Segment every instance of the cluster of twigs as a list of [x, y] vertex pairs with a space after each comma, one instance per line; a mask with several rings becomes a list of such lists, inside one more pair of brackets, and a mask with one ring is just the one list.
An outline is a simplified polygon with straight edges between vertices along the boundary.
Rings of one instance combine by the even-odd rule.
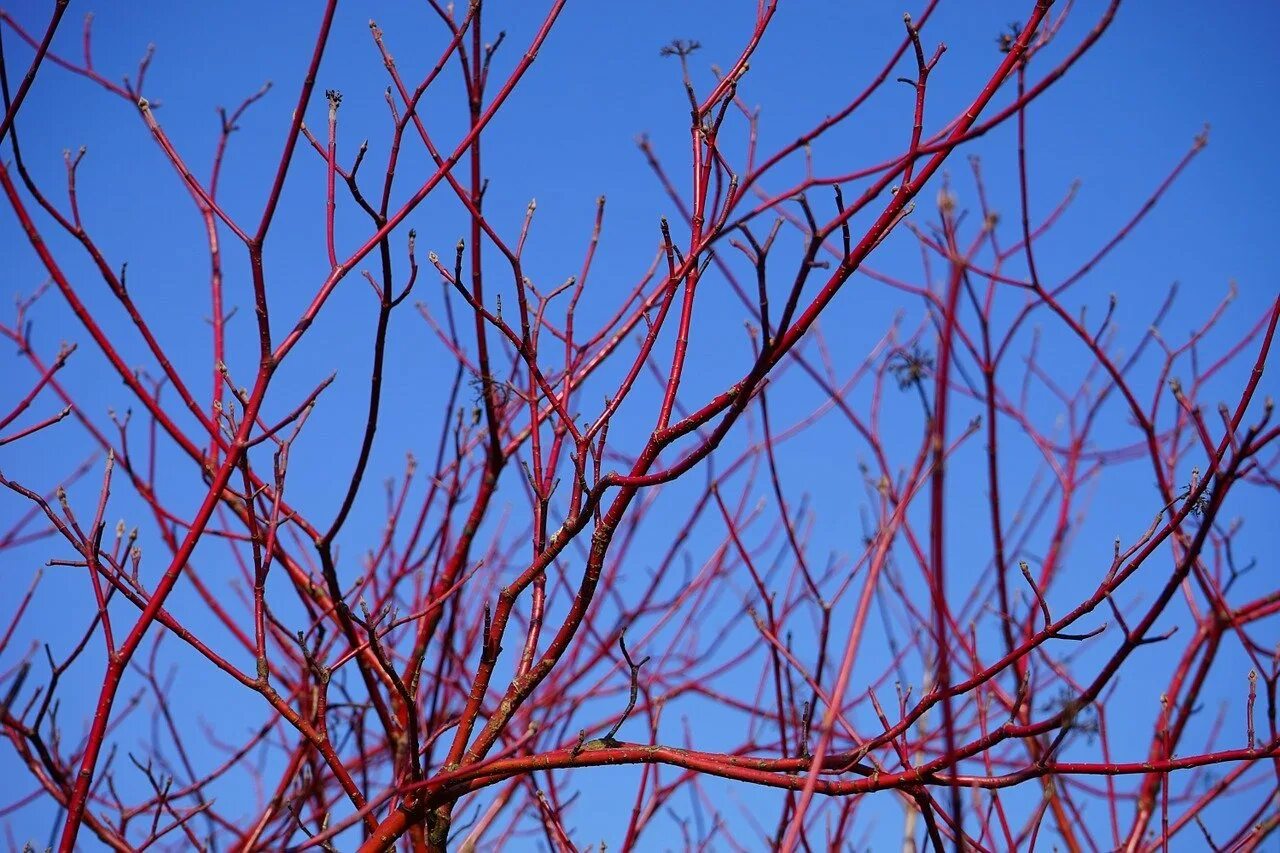
[[[5, 245], [36, 253], [49, 279], [1, 328], [31, 378], [0, 422], [0, 453], [86, 442], [93, 456], [72, 473], [19, 482], [5, 475], [4, 586], [11, 590], [0, 640], [0, 728], [11, 746], [2, 814], [25, 835], [30, 810], [56, 803], [60, 850], [90, 835], [111, 849], [495, 849], [533, 833], [556, 851], [585, 844], [575, 803], [605, 766], [633, 768], [608, 798], [611, 841], [625, 848], [683, 831], [686, 846], [811, 848], [862, 839], [876, 801], [898, 802], [907, 840], [937, 849], [1022, 849], [1049, 835], [1065, 849], [1155, 849], [1175, 838], [1228, 850], [1256, 846], [1277, 831], [1276, 623], [1280, 586], [1247, 582], [1225, 509], [1243, 489], [1275, 497], [1278, 425], [1258, 390], [1280, 312], [1279, 302], [1209, 359], [1200, 352], [1227, 302], [1180, 344], [1160, 332], [1167, 301], [1135, 342], [1113, 325], [1114, 297], [1101, 324], [1069, 309], [1065, 298], [1132, 231], [1206, 142], [1202, 136], [1120, 230], [1081, 252], [1077, 269], [1051, 275], [1035, 250], [1068, 205], [1034, 222], [1025, 113], [1111, 26], [1114, 2], [1079, 42], [1050, 60], [1066, 16], [1039, 0], [993, 50], [989, 75], [954, 117], [926, 119], [930, 80], [944, 52], [925, 48], [930, 1], [862, 92], [777, 151], [757, 151], [757, 115], [740, 97], [779, 3], [760, 0], [749, 40], [708, 87], [695, 84], [696, 42], [673, 41], [692, 118], [683, 180], [645, 139], [640, 147], [680, 218], [656, 223], [654, 263], [622, 288], [591, 276], [606, 219], [603, 197], [574, 275], [546, 286], [525, 269], [536, 205], [510, 235], [488, 218], [481, 155], [494, 116], [515, 95], [566, 4], [557, 0], [512, 60], [484, 5], [427, 3], [442, 25], [424, 73], [410, 78], [378, 25], [370, 33], [386, 67], [392, 139], [386, 150], [339, 151], [342, 95], [316, 92], [337, 3], [329, 0], [256, 221], [231, 214], [219, 193], [227, 144], [266, 88], [224, 113], [208, 178], [178, 151], [144, 91], [150, 55], [120, 84], [95, 68], [87, 22], [80, 59], [49, 50], [68, 5], [62, 1], [40, 37], [5, 13], [1, 189], [20, 229]], [[67, 70], [133, 107], [201, 216], [209, 265], [210, 387], [202, 393], [166, 350], [166, 335], [83, 217], [75, 178], [83, 155], [66, 156], [66, 202], [33, 175], [20, 133], [33, 79]], [[363, 421], [341, 450], [306, 445], [334, 379], [297, 395], [277, 376], [297, 360], [337, 291], [359, 272], [374, 294]], [[444, 286], [417, 304], [446, 394], [429, 451], [389, 482], [381, 525], [365, 524], [386, 417], [391, 329], [428, 281]], [[881, 163], [784, 182], [784, 169], [892, 84], [904, 66], [912, 107], [895, 153]], [[841, 493], [864, 507], [865, 530], [828, 561], [811, 540], [822, 506], [794, 501], [811, 487], [781, 460], [787, 446], [826, 424], [844, 437], [824, 454], [865, 460]], [[323, 175], [325, 277], [307, 284], [305, 308], [285, 317], [280, 288], [299, 284], [268, 252], [290, 173]], [[967, 210], [939, 173], [965, 143], [1004, 123], [1018, 129], [1019, 215], [1002, 225], [973, 159], [977, 206]], [[819, 319], [867, 334], [835, 300], [856, 273], [898, 292], [923, 320], [878, 330], [855, 365], [833, 357]], [[1094, 484], [1122, 462], [1154, 481], [1149, 503], [1121, 525], [1109, 560], [1073, 545]], [[708, 305], [727, 311], [726, 292], [749, 327], [748, 352], [724, 387], [701, 397]], [[253, 699], [245, 716], [199, 723], [172, 688], [166, 661]], [[409, 221], [428, 197], [457, 204], [467, 224], [455, 248], [423, 254]], [[1228, 651], [1250, 663], [1237, 688], [1247, 711], [1204, 734], [1197, 722]], [[63, 372], [78, 359], [118, 384], [132, 419], [85, 406]], [[1148, 709], [1117, 707], [1117, 688], [1155, 643], [1170, 665]], [[419, 107], [427, 93], [456, 78], [468, 108], [466, 131], [446, 141]], [[49, 355], [32, 337], [38, 298], [57, 294], [76, 320], [72, 343]], [[872, 255], [892, 233], [926, 259], [920, 281], [880, 271]], [[322, 508], [286, 487], [302, 466], [320, 466], [341, 496]], [[1053, 326], [1076, 363], [1065, 371], [1038, 351], [1032, 322]], [[94, 603], [83, 625], [61, 619], [48, 585]], [[717, 793], [731, 782], [773, 795], [739, 814]], [[108, 323], [83, 295], [103, 286], [130, 322]], [[1247, 366], [1215, 418], [1199, 399]], [[336, 224], [339, 210], [362, 217], [365, 236], [351, 249]], [[811, 408], [779, 404], [788, 382], [820, 391]], [[699, 822], [667, 822], [678, 794], [691, 797]], [[63, 700], [69, 679], [94, 686], [89, 704]], [[414, 187], [396, 181], [410, 157], [430, 174]], [[960, 527], [979, 532], [971, 552], [947, 547]], [[35, 50], [24, 74], [13, 74], [19, 42]], [[210, 567], [234, 566], [230, 600]], [[234, 264], [244, 292], [226, 293], [223, 267]], [[1238, 805], [1232, 816], [1204, 817], [1225, 798]], [[71, 497], [97, 475], [96, 501]], [[943, 184], [927, 216], [921, 191]], [[254, 307], [233, 325], [231, 303]]]

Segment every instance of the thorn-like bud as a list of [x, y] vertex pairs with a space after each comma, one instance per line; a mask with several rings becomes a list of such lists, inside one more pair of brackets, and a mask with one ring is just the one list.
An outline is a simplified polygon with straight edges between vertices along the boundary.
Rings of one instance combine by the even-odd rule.
[[954, 195], [949, 190], [945, 184], [938, 192], [937, 201], [939, 211], [944, 215], [949, 215], [954, 212], [956, 204]]

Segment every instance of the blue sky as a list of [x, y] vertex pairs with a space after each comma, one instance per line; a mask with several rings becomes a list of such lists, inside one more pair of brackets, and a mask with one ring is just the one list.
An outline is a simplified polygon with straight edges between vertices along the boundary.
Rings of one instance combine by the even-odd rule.
[[[1272, 105], [1280, 66], [1280, 12], [1272, 3], [1127, 3], [1100, 44], [1030, 110], [1033, 218], [1044, 216], [1078, 179], [1077, 201], [1041, 248], [1046, 279], [1060, 278], [1125, 222], [1209, 123], [1210, 144], [1138, 230], [1070, 295], [1068, 304], [1100, 318], [1113, 291], [1122, 338], [1136, 342], [1172, 282], [1182, 289], [1165, 328], [1174, 339], [1199, 323], [1235, 282], [1239, 294], [1204, 349], [1219, 349], [1254, 323], [1277, 294], [1275, 222], [1280, 221], [1280, 113]], [[604, 233], [583, 317], [602, 316], [651, 261], [659, 216], [678, 217], [636, 149], [636, 135], [647, 133], [683, 188], [688, 110], [675, 61], [657, 54], [673, 38], [697, 39], [694, 78], [705, 89], [713, 66], [731, 63], [750, 28], [755, 2], [572, 2], [487, 139], [488, 207], [498, 230], [514, 235], [531, 197], [539, 203], [527, 258], [529, 277], [544, 285], [577, 273], [599, 195], [609, 198]], [[160, 103], [156, 115], [197, 175], [208, 173], [219, 105], [232, 106], [270, 79], [275, 87], [243, 120], [227, 158], [222, 199], [230, 213], [255, 223], [278, 148], [319, 18], [313, 2], [74, 4], [54, 49], [78, 57], [80, 14], [95, 10], [94, 64], [111, 79], [132, 72], [149, 42], [157, 45], [146, 94]], [[129, 262], [129, 279], [179, 369], [204, 396], [208, 389], [207, 264], [198, 220], [182, 186], [128, 104], [53, 66], [44, 69], [18, 123], [25, 157], [39, 181], [60, 189], [63, 149], [89, 148], [78, 177], [87, 225], [113, 263]], [[743, 98], [761, 108], [761, 151], [784, 144], [859, 91], [902, 32], [900, 5], [796, 0], [784, 3], [743, 84]], [[408, 78], [421, 73], [437, 55], [441, 29], [417, 3], [348, 4], [340, 8], [317, 87], [342, 90], [339, 160], [348, 163], [364, 137], [381, 164], [388, 134], [382, 91], [387, 82], [366, 25], [373, 14]], [[360, 424], [373, 307], [364, 283], [350, 277], [280, 378], [278, 412], [336, 368], [339, 377], [299, 449], [304, 458], [350, 467], [352, 434]], [[393, 331], [387, 415], [372, 462], [371, 483], [400, 472], [406, 450], [428, 457], [449, 366], [419, 317], [403, 313]], [[843, 426], [826, 421], [779, 454], [795, 502], [804, 494], [819, 510], [810, 545], [818, 557], [855, 551], [862, 493], [855, 464], [865, 454]], [[306, 151], [297, 161], [267, 253], [276, 318], [287, 329], [327, 270], [322, 233], [323, 169]], [[928, 127], [965, 105], [993, 66], [996, 35], [1031, 3], [944, 3], [922, 34], [927, 47], [945, 39], [948, 49], [931, 80]], [[819, 170], [838, 172], [891, 156], [904, 146], [911, 93], [902, 86], [882, 91], [853, 122], [813, 147]], [[854, 277], [823, 325], [835, 360], [851, 370], [900, 309], [913, 329], [922, 307], [864, 277]], [[1136, 537], [1153, 513], [1149, 467], [1117, 468], [1114, 478], [1100, 481], [1073, 555], [1086, 567], [1109, 552], [1112, 536]], [[694, 405], [740, 374], [747, 348], [741, 308], [724, 290], [707, 292], [707, 330], [691, 344], [697, 365], [681, 400]], [[63, 338], [81, 344], [66, 380], [91, 412], [124, 411], [131, 403], [53, 293], [35, 310], [35, 340], [51, 352]], [[976, 204], [963, 154], [982, 156], [990, 196], [1012, 230], [1017, 216], [1014, 136], [1007, 126], [970, 145], [947, 166], [961, 207]], [[25, 445], [0, 449], [5, 475], [47, 489], [88, 455], [84, 439], [68, 424]], [[3, 205], [0, 230], [5, 296], [33, 291], [45, 274]], [[442, 194], [410, 216], [420, 247], [448, 257], [465, 224], [456, 203]], [[227, 269], [228, 300], [240, 308], [229, 367], [246, 377], [254, 365], [246, 264], [235, 254]], [[489, 19], [509, 32], [494, 69], [507, 71], [540, 20], [543, 3], [493, 3]], [[109, 327], [126, 339], [127, 324], [81, 257], [42, 219], [51, 243]], [[290, 490], [321, 518], [331, 517], [341, 485], [324, 463], [291, 470]], [[89, 612], [88, 588], [78, 578], [45, 582], [34, 613]], [[463, 116], [455, 79], [449, 76], [423, 108], [443, 140], [455, 138]], [[871, 260], [877, 270], [919, 280], [919, 248], [898, 233]], [[798, 418], [818, 401], [814, 389], [790, 374], [771, 391], [778, 412]], [[343, 543], [354, 555], [381, 521], [379, 488], [358, 506]], [[194, 677], [181, 686], [191, 711], [237, 701], [216, 678]], [[607, 805], [588, 796], [574, 816], [583, 842], [612, 837]], [[0, 566], [4, 588], [23, 588], [49, 549], [36, 546]], [[1049, 335], [1044, 356], [1068, 378], [1088, 366], [1068, 340]], [[19, 839], [44, 839], [53, 816], [34, 807], [6, 819]], [[1256, 523], [1240, 536], [1245, 548], [1259, 557], [1276, 552], [1276, 529]], [[906, 461], [919, 435], [919, 412], [902, 403], [901, 443], [887, 442]], [[363, 238], [365, 225], [349, 204], [339, 212], [339, 242], [349, 250]], [[1061, 39], [1070, 45], [1092, 24], [1098, 3], [1079, 3]], [[641, 393], [636, 420], [622, 423], [614, 439], [631, 449], [649, 423]], [[48, 4], [19, 1], [9, 11], [31, 31], [42, 28]], [[1168, 676], [1157, 666], [1123, 687], [1140, 703]], [[1213, 692], [1234, 703], [1243, 683], [1230, 660]], [[27, 791], [5, 753], [0, 762], [0, 791], [12, 796]], [[12, 78], [31, 53], [6, 30], [4, 49]], [[11, 362], [0, 381], [6, 392], [25, 393], [28, 372]], [[959, 555], [978, 543], [962, 516], [948, 545]], [[90, 679], [63, 688], [68, 710], [96, 694]], [[194, 501], [177, 466], [160, 477], [179, 501]], [[1211, 390], [1229, 401], [1247, 366], [1242, 361]], [[403, 188], [428, 172], [417, 152], [404, 166]], [[42, 614], [21, 639], [48, 635], [54, 617]], [[1103, 440], [1122, 441], [1125, 420], [1114, 412]], [[306, 119], [318, 132], [324, 123], [323, 99], [315, 98]], [[698, 560], [719, 540], [710, 531], [690, 547]], [[1272, 512], [1249, 504], [1244, 490], [1229, 515]], [[720, 722], [716, 709], [690, 706], [694, 721]], [[631, 791], [633, 771], [600, 773]], [[1064, 582], [1049, 598], [1066, 602], [1081, 591]], [[23, 506], [4, 495], [0, 518], [13, 517]], [[139, 342], [127, 337], [130, 363], [146, 360]], [[91, 501], [96, 474], [71, 493]], [[657, 544], [637, 549], [637, 561], [657, 559]], [[1036, 414], [1052, 421], [1052, 401], [1038, 400]], [[767, 796], [738, 791], [749, 802], [773, 803]], [[673, 491], [672, 514], [691, 496]], [[876, 830], [893, 833], [897, 812]], [[935, 193], [923, 192], [921, 219]], [[1280, 390], [1272, 373], [1262, 390]]]

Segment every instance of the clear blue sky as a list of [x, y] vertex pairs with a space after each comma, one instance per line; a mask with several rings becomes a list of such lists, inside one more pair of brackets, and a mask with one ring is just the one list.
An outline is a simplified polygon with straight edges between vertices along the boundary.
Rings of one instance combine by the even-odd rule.
[[[1043, 248], [1047, 279], [1059, 276], [1121, 226], [1209, 123], [1210, 144], [1141, 228], [1067, 300], [1101, 316], [1111, 291], [1121, 297], [1116, 321], [1136, 341], [1172, 281], [1183, 294], [1165, 326], [1175, 338], [1199, 323], [1234, 281], [1240, 293], [1206, 350], [1241, 334], [1276, 297], [1280, 211], [1280, 112], [1274, 107], [1280, 75], [1280, 7], [1270, 3], [1139, 3], [1133, 0], [1094, 51], [1031, 109], [1033, 214], [1043, 216], [1078, 178], [1080, 196]], [[669, 0], [639, 3], [570, 1], [562, 20], [487, 138], [488, 207], [499, 230], [514, 235], [529, 199], [539, 202], [527, 269], [536, 282], [559, 281], [578, 270], [598, 195], [609, 197], [604, 237], [592, 282], [602, 293], [586, 310], [603, 313], [650, 262], [660, 216], [676, 217], [633, 142], [647, 132], [683, 187], [688, 110], [675, 62], [657, 54], [673, 38], [697, 39], [703, 48], [691, 58], [697, 81], [706, 86], [711, 65], [731, 62], [749, 30], [756, 2]], [[75, 0], [54, 49], [78, 58], [80, 15], [95, 11], [95, 66], [113, 80], [132, 72], [149, 42], [157, 46], [146, 88], [168, 133], [197, 175], [207, 175], [217, 126], [216, 105], [232, 106], [270, 79], [276, 88], [244, 118], [225, 165], [223, 199], [231, 213], [255, 222], [279, 144], [318, 25], [319, 3], [264, 2], [86, 4]], [[126, 102], [50, 65], [42, 73], [18, 123], [25, 156], [46, 187], [61, 187], [62, 150], [88, 146], [79, 186], [87, 224], [113, 263], [129, 262], [129, 281], [180, 368], [204, 395], [208, 386], [207, 265], [198, 221], [181, 185]], [[859, 91], [900, 36], [902, 5], [831, 0], [789, 0], [752, 63], [742, 97], [762, 108], [761, 151], [788, 141]], [[366, 135], [380, 165], [387, 136], [385, 77], [366, 24], [374, 15], [410, 78], [436, 57], [442, 29], [417, 3], [346, 3], [340, 8], [318, 85], [343, 91], [339, 159], [347, 164]], [[327, 411], [308, 428], [308, 449], [318, 458], [337, 441], [344, 455], [360, 422], [370, 329], [350, 318], [372, 314], [365, 284], [352, 275], [279, 382], [285, 400], [339, 368]], [[406, 313], [398, 318], [392, 362], [412, 366], [390, 376], [388, 414], [373, 459], [372, 484], [400, 472], [406, 449], [428, 457], [436, 436], [418, 426], [444, 393], [445, 364], [419, 320]], [[781, 457], [797, 502], [804, 493], [820, 510], [811, 541], [814, 555], [857, 551], [858, 505], [846, 496], [861, 453], [846, 429], [832, 422], [786, 448]], [[949, 48], [931, 80], [931, 127], [966, 103], [992, 67], [996, 34], [1029, 11], [1030, 1], [961, 2], [943, 5], [924, 31], [926, 47], [945, 39]], [[323, 182], [319, 161], [300, 157], [267, 255], [278, 318], [295, 316], [326, 272], [321, 221]], [[855, 121], [814, 148], [819, 170], [841, 171], [879, 160], [902, 149], [909, 91], [890, 86]], [[837, 302], [825, 328], [838, 361], [855, 364], [900, 307], [913, 328], [922, 307], [861, 277]], [[35, 311], [36, 339], [50, 354], [64, 337], [81, 345], [67, 379], [92, 412], [128, 409], [127, 389], [109, 380], [86, 337], [51, 293]], [[1136, 536], [1154, 511], [1149, 466], [1100, 486], [1077, 553], [1082, 561], [1108, 551], [1113, 535]], [[725, 331], [693, 342], [700, 367], [683, 399], [694, 404], [742, 370], [741, 308], [726, 294], [711, 294], [707, 306]], [[87, 446], [69, 423], [30, 444], [0, 449], [4, 474], [44, 490], [82, 461]], [[993, 202], [1012, 227], [1017, 211], [1013, 135], [1006, 127], [964, 150], [984, 157]], [[0, 212], [3, 298], [33, 290], [46, 276], [5, 204]], [[430, 201], [410, 218], [420, 247], [447, 257], [465, 225], [455, 203]], [[488, 20], [509, 30], [494, 73], [507, 71], [541, 19], [542, 2], [492, 3]], [[340, 486], [322, 467], [297, 467], [289, 486], [302, 504], [329, 518]], [[606, 803], [588, 797], [574, 814], [581, 842], [620, 841]], [[90, 592], [79, 576], [47, 581], [36, 604], [88, 613]], [[900, 234], [872, 259], [875, 269], [919, 279], [919, 250]], [[460, 125], [462, 99], [450, 78], [424, 110], [448, 140]], [[0, 589], [21, 589], [50, 549], [40, 544], [0, 563]], [[356, 555], [383, 518], [377, 486], [348, 526], [344, 546]], [[66, 267], [115, 331], [128, 327], [79, 257]], [[250, 332], [247, 269], [231, 245], [227, 299], [240, 307], [238, 335]], [[184, 681], [190, 711], [235, 701], [215, 677]], [[35, 807], [7, 818], [16, 838], [43, 842], [53, 817]], [[799, 414], [816, 401], [812, 388], [782, 382], [774, 393], [778, 410]], [[0, 802], [29, 789], [7, 750], [0, 754]], [[19, 0], [6, 6], [30, 31], [42, 30], [50, 4]], [[1258, 557], [1276, 553], [1276, 528], [1254, 524], [1240, 539]], [[89, 682], [64, 687], [65, 719], [76, 720], [97, 689]], [[28, 370], [11, 360], [0, 371], [4, 400], [27, 389]], [[1101, 4], [1081, 2], [1062, 37], [1064, 45], [1080, 38]], [[350, 204], [340, 215], [339, 239], [350, 251], [366, 229]], [[1078, 372], [1079, 351], [1052, 339], [1048, 355], [1068, 376]], [[30, 50], [5, 31], [5, 54], [12, 80], [30, 59]], [[963, 156], [949, 164], [961, 206], [975, 204]], [[230, 357], [232, 371], [248, 376], [257, 354], [250, 348]], [[9, 656], [52, 627], [32, 622]], [[315, 98], [306, 119], [318, 131], [324, 124], [323, 98]], [[0, 495], [0, 520], [14, 517], [23, 505]], [[416, 153], [400, 186], [410, 186], [425, 167]], [[629, 811], [633, 772], [601, 776], [621, 782]], [[63, 256], [75, 257], [45, 219], [46, 235]], [[1239, 368], [1223, 378], [1223, 397], [1239, 384]], [[1238, 699], [1242, 679], [1213, 687]], [[96, 473], [72, 494], [91, 499]], [[1150, 698], [1150, 684], [1130, 683], [1133, 696]], [[899, 819], [895, 811], [880, 829], [892, 834]], [[130, 342], [127, 353], [142, 364], [143, 349]], [[915, 446], [918, 424], [899, 449]], [[636, 554], [657, 557], [660, 542]], [[1263, 390], [1280, 391], [1274, 372]], [[964, 531], [950, 545], [963, 554]]]

